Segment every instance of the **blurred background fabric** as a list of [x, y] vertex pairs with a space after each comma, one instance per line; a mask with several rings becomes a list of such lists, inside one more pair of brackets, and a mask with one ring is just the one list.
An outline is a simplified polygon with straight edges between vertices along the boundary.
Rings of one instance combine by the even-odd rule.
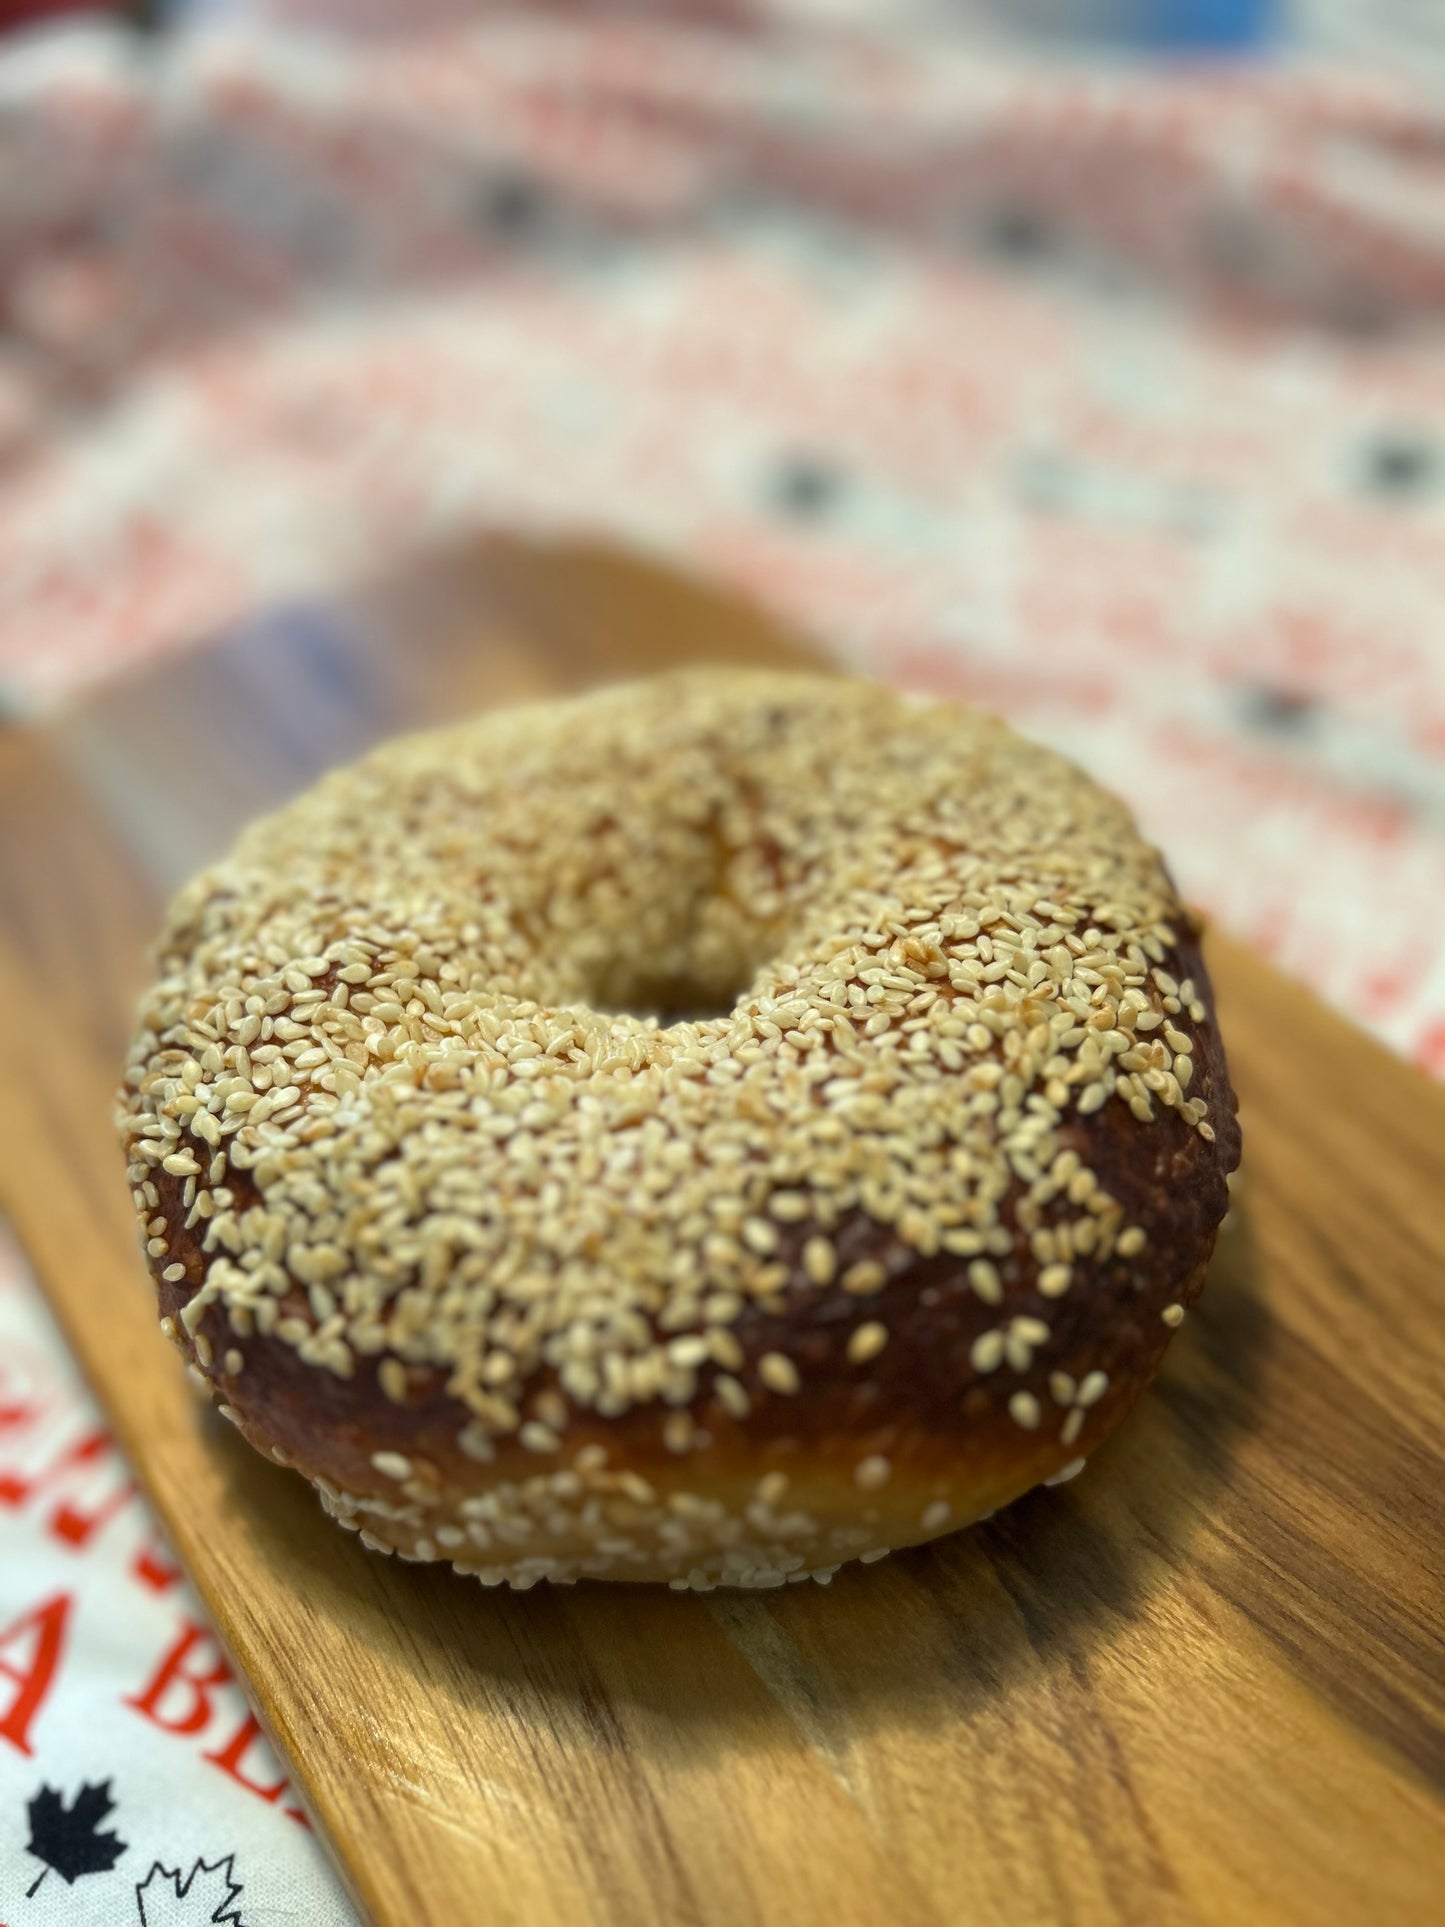
[[[1445, 29], [1423, 0], [989, 5], [989, 0], [706, 0], [565, 7], [217, 0], [25, 30], [0, 45], [0, 703], [17, 720], [188, 647], [243, 611], [361, 579], [488, 526], [602, 531], [736, 584], [809, 627], [844, 664], [908, 687], [975, 698], [1071, 753], [1132, 801], [1194, 899], [1400, 1051], [1445, 1076], [1445, 107]], [[34, 1877], [20, 1813], [39, 1783], [116, 1780], [138, 1879], [150, 1851], [187, 1867], [231, 1850], [250, 1922], [347, 1918], [227, 1669], [41, 1314], [13, 1250], [0, 1246], [0, 1904]], [[4, 1723], [70, 1600], [67, 1685], [27, 1748]], [[113, 1895], [49, 1881], [25, 1908], [33, 1922], [131, 1919]], [[0, 26], [66, 7], [0, 0]], [[1139, 48], [1190, 50], [1186, 64], [1147, 64]]]
[[1132, 67], [1091, 56], [1031, 64], [1016, 36], [926, 29], [950, 10], [717, 0], [621, 9], [430, 4], [397, 9], [273, 1], [224, 31], [143, 36], [99, 25], [15, 39], [0, 62], [0, 689], [12, 710], [44, 706], [201, 636], [245, 607], [350, 578], [487, 523], [602, 529], [748, 588], [812, 628], [845, 663], [902, 684], [974, 697], [1069, 751], [1130, 798], [1197, 900], [1402, 1052], [1445, 1072], [1445, 358], [1445, 115], [1432, 94], [1384, 70], [1301, 63]]

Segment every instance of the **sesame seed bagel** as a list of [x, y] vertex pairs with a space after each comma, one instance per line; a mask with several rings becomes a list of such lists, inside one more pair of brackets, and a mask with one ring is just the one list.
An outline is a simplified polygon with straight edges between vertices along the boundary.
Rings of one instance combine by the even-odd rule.
[[254, 1445], [313, 1480], [328, 1510], [372, 1546], [514, 1585], [589, 1577], [691, 1585], [780, 1585], [949, 1531], [1078, 1466], [1134, 1404], [1203, 1278], [1239, 1149], [1235, 1111], [1193, 920], [1123, 806], [1065, 761], [979, 713], [833, 677], [696, 670], [559, 703], [516, 708], [389, 744], [253, 827], [172, 905], [120, 1099], [120, 1130], [165, 1330]]

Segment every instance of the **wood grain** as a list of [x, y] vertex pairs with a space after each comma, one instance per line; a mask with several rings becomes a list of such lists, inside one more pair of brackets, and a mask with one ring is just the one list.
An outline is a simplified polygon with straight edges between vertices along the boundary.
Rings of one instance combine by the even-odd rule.
[[227, 1642], [360, 1907], [375, 1922], [643, 1927], [648, 1923], [1194, 1923], [1419, 1923], [1438, 1917], [1445, 1856], [1445, 1665], [1441, 1597], [1445, 1096], [1246, 954], [1216, 938], [1211, 950], [1247, 1133], [1244, 1183], [1204, 1299], [1142, 1408], [1073, 1485], [1030, 1497], [986, 1527], [810, 1588], [702, 1598], [602, 1586], [507, 1595], [373, 1557], [322, 1521], [310, 1494], [201, 1411], [155, 1327], [109, 1121], [109, 1095], [162, 896], [251, 814], [391, 729], [690, 655], [767, 660], [807, 653], [747, 610], [601, 551], [490, 543], [357, 604], [293, 611], [105, 693], [57, 725], [0, 735], [0, 1200], [36, 1262], [76, 1351]]

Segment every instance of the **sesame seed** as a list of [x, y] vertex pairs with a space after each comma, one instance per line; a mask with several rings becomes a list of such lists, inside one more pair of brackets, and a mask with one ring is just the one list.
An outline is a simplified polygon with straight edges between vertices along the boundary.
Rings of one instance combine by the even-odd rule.
[[810, 1280], [816, 1285], [823, 1287], [831, 1283], [836, 1273], [836, 1255], [833, 1245], [826, 1237], [816, 1235], [807, 1239], [803, 1248], [804, 1268]]
[[869, 1491], [881, 1489], [890, 1479], [892, 1467], [887, 1457], [875, 1454], [865, 1458], [855, 1467], [854, 1480], [860, 1490]]
[[948, 1502], [943, 1500], [937, 1500], [930, 1503], [923, 1512], [920, 1519], [922, 1529], [929, 1532], [938, 1532], [947, 1524], [951, 1516], [951, 1508]]
[[1122, 1232], [1116, 1242], [1116, 1250], [1121, 1257], [1129, 1258], [1137, 1255], [1144, 1249], [1146, 1242], [1146, 1235], [1142, 1228], [1133, 1225]]
[[385, 1477], [398, 1481], [405, 1481], [413, 1476], [412, 1462], [404, 1456], [393, 1451], [380, 1451], [373, 1454], [370, 1461], [374, 1469]]
[[763, 1355], [758, 1362], [758, 1375], [762, 1383], [773, 1392], [784, 1395], [794, 1394], [799, 1390], [800, 1382], [796, 1367], [784, 1354], [771, 1352]]
[[1082, 1471], [1087, 1461], [1083, 1456], [1070, 1461], [1056, 1473], [1044, 1481], [1045, 1486], [1053, 1487], [1068, 1483]]
[[770, 1255], [778, 1249], [778, 1234], [774, 1226], [765, 1219], [755, 1217], [747, 1220], [743, 1227], [743, 1240], [749, 1248], [760, 1255]]
[[967, 1273], [969, 1283], [975, 1295], [987, 1304], [996, 1305], [1002, 1303], [1003, 1293], [1002, 1279], [996, 1266], [987, 1258], [978, 1258], [969, 1263]]
[[668, 1359], [674, 1364], [687, 1369], [694, 1369], [707, 1361], [711, 1355], [709, 1340], [697, 1334], [687, 1334], [670, 1342], [667, 1348]]
[[1176, 1328], [1183, 1322], [1185, 1315], [1185, 1308], [1182, 1304], [1171, 1303], [1162, 1310], [1161, 1317], [1163, 1322], [1168, 1326]]
[[887, 1273], [882, 1265], [873, 1260], [862, 1260], [851, 1265], [844, 1273], [841, 1281], [844, 1290], [853, 1295], [870, 1295], [878, 1291], [886, 1283]]
[[885, 1347], [888, 1341], [888, 1329], [880, 1322], [872, 1321], [857, 1328], [849, 1339], [847, 1353], [849, 1361], [855, 1364], [865, 1363], [877, 1356]]
[[1037, 1397], [1026, 1391], [1017, 1391], [1010, 1396], [1008, 1403], [1009, 1412], [1015, 1423], [1025, 1430], [1036, 1429], [1041, 1421], [1042, 1413]]
[[1072, 1266], [1062, 1263], [1054, 1263], [1044, 1267], [1039, 1273], [1038, 1288], [1042, 1295], [1050, 1298], [1061, 1296], [1069, 1290], [1072, 1279]]
[[385, 1397], [391, 1402], [400, 1404], [406, 1401], [409, 1389], [409, 1379], [405, 1365], [393, 1356], [382, 1359], [377, 1370], [378, 1381]]
[[990, 1374], [1004, 1361], [1006, 1339], [1002, 1331], [992, 1330], [979, 1335], [973, 1342], [970, 1353], [970, 1361], [974, 1370], [981, 1374]]
[[795, 1191], [777, 1191], [770, 1197], [768, 1206], [770, 1213], [781, 1222], [796, 1223], [805, 1222], [811, 1214], [808, 1198], [802, 1193]]
[[741, 1421], [750, 1416], [751, 1402], [745, 1388], [738, 1379], [727, 1373], [718, 1373], [714, 1379], [714, 1392], [731, 1416]]

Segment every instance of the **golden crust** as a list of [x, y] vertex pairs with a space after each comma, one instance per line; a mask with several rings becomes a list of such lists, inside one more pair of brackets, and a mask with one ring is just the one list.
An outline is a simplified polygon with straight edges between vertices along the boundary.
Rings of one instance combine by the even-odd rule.
[[[1200, 1286], [1238, 1148], [1233, 1105], [1195, 935], [1161, 865], [1118, 805], [1064, 763], [984, 718], [828, 678], [684, 676], [393, 745], [249, 832], [232, 860], [177, 901], [122, 1098], [122, 1131], [164, 1319], [253, 1442], [315, 1480], [329, 1509], [376, 1545], [515, 1584], [590, 1576], [695, 1584], [780, 1584], [963, 1525], [1081, 1460], [1121, 1420], [1155, 1370], [1173, 1323]], [[720, 1015], [661, 1022], [605, 1009], [689, 997], [722, 1003]]]

